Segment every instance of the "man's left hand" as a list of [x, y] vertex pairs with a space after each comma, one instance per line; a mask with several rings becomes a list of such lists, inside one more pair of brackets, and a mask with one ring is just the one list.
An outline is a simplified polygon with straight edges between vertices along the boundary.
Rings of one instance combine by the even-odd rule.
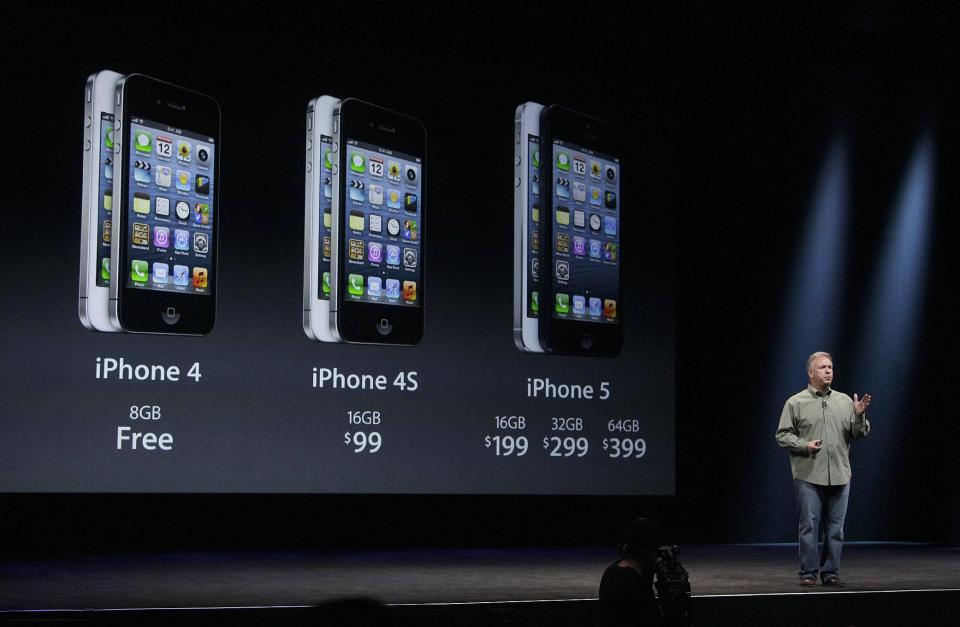
[[862, 399], [858, 399], [857, 393], [853, 395], [853, 403], [855, 415], [860, 416], [865, 412], [869, 405], [871, 401], [871, 395], [865, 394]]

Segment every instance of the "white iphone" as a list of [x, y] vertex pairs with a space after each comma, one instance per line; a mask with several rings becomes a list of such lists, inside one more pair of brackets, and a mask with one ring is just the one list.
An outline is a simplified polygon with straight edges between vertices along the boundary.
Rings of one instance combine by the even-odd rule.
[[306, 134], [304, 268], [303, 301], [303, 328], [306, 335], [311, 339], [327, 342], [339, 342], [330, 329], [330, 305], [331, 277], [330, 273], [332, 185], [333, 172], [332, 141], [333, 131], [332, 124], [334, 107], [339, 103], [339, 99], [326, 95], [309, 101], [307, 109]]
[[527, 352], [544, 352], [539, 339], [538, 315], [540, 306], [538, 285], [540, 278], [538, 253], [540, 244], [538, 226], [541, 217], [540, 206], [541, 183], [540, 178], [540, 116], [543, 106], [534, 102], [527, 102], [517, 107], [515, 117], [514, 233], [514, 341], [518, 349]]
[[112, 323], [109, 313], [109, 288], [111, 277], [110, 257], [113, 220], [114, 134], [114, 105], [113, 100], [116, 83], [123, 75], [109, 70], [102, 70], [89, 76], [85, 88], [83, 173], [79, 296], [78, 311], [81, 322], [87, 329], [105, 332], [114, 332], [122, 330]]

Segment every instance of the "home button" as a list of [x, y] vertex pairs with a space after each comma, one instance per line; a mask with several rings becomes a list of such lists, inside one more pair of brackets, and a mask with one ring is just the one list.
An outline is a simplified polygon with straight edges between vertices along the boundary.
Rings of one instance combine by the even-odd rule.
[[169, 306], [163, 310], [161, 316], [164, 322], [169, 325], [173, 325], [177, 323], [180, 319], [180, 315], [174, 306]]
[[384, 336], [389, 335], [392, 331], [392, 325], [388, 318], [381, 318], [376, 324], [376, 328], [379, 333]]
[[582, 348], [586, 349], [590, 349], [593, 345], [594, 341], [590, 333], [585, 333], [582, 337], [580, 344]]

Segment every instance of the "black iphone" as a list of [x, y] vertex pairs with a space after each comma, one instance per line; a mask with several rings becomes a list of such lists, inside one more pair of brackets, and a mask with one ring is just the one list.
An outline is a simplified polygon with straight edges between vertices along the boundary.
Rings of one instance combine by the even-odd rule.
[[622, 344], [621, 267], [621, 156], [616, 129], [610, 124], [560, 106], [552, 105], [543, 109], [540, 118], [541, 185], [540, 254], [541, 295], [538, 315], [540, 344], [549, 352], [576, 354], [613, 355], [619, 352]]
[[334, 108], [333, 128], [334, 182], [331, 265], [331, 328], [339, 339], [347, 342], [409, 345], [419, 343], [424, 331], [424, 272], [426, 149], [426, 133], [422, 123], [411, 117], [349, 97]]
[[118, 80], [115, 97], [115, 161], [114, 192], [115, 220], [111, 250], [111, 267], [115, 269], [110, 285], [110, 313], [112, 321], [128, 332], [200, 335], [210, 333], [215, 322], [219, 208], [220, 108], [209, 96], [139, 74], [132, 74]]

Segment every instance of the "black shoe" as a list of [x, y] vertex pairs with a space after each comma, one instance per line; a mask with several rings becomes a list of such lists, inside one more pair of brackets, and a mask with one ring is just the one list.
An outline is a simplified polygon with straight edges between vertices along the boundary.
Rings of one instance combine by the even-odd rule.
[[800, 585], [803, 586], [811, 587], [816, 585], [817, 581], [816, 577], [812, 575], [808, 575], [800, 578]]
[[844, 587], [846, 584], [840, 579], [838, 575], [833, 574], [823, 577], [823, 585], [830, 587]]

